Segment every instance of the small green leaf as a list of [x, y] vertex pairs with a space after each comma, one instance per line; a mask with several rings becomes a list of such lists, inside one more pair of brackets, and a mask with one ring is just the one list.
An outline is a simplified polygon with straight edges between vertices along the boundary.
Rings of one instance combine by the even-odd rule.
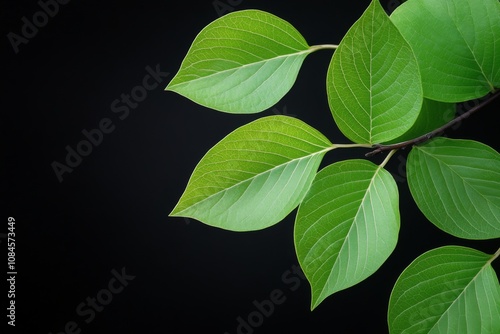
[[427, 0], [411, 0], [398, 7], [391, 16], [392, 20], [412, 47], [419, 63], [422, 75], [424, 96], [436, 100], [447, 102], [460, 102], [481, 97], [485, 95], [496, 87], [500, 87], [500, 4], [498, 0], [449, 0], [445, 1]]
[[400, 136], [411, 128], [418, 116], [421, 107], [423, 96], [418, 65], [411, 48], [385, 13], [378, 0], [374, 0], [362, 16], [350, 29], [343, 39], [333, 56], [329, 67], [327, 79], [327, 91], [330, 108], [336, 123], [345, 136], [357, 143], [376, 144], [389, 141]]
[[245, 114], [260, 112], [276, 104], [290, 89], [295, 81], [301, 66], [306, 56], [313, 51], [298, 31], [287, 22], [271, 14], [256, 10], [244, 10], [225, 15], [206, 26], [197, 36], [182, 63], [179, 71], [165, 89], [177, 92], [201, 105], [224, 112]]
[[391, 334], [405, 333], [410, 334], [420, 333], [431, 334], [466, 334], [475, 333], [479, 334], [488, 333], [493, 334], [500, 333], [500, 286], [496, 275], [490, 263], [500, 254], [491, 256], [470, 248], [454, 246], [446, 246], [426, 252], [411, 263], [403, 272], [398, 279], [391, 294], [388, 313], [388, 323]]
[[445, 103], [427, 99], [423, 100], [422, 108], [416, 121], [412, 127], [405, 133], [401, 136], [385, 144], [397, 143], [413, 139], [428, 133], [446, 124], [454, 118], [456, 111], [456, 105], [451, 103]]
[[494, 150], [488, 146], [478, 142], [467, 140], [456, 140], [444, 138], [437, 138], [425, 144], [414, 147], [408, 156], [407, 171], [408, 183], [412, 195], [419, 208], [430, 221], [439, 228], [448, 233], [458, 237], [470, 239], [488, 239], [500, 237], [500, 155]]
[[197, 165], [179, 202], [170, 215], [195, 218], [209, 225], [235, 231], [245, 231], [262, 229], [281, 221], [300, 203], [310, 186], [324, 154], [333, 147], [329, 140], [316, 130], [298, 119], [285, 116], [268, 116], [250, 123], [235, 130], [210, 149]]
[[393, 178], [386, 170], [366, 160], [349, 160], [336, 163], [325, 168], [319, 172], [303, 202], [299, 205], [294, 234], [295, 245], [299, 262], [312, 288], [312, 296], [311, 309], [315, 308], [329, 295], [357, 284], [372, 274], [385, 262], [396, 246], [400, 224], [398, 190]]

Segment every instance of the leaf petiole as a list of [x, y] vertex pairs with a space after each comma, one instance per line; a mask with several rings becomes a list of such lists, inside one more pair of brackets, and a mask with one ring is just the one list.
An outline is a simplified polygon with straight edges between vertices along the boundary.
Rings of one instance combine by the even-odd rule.
[[329, 49], [337, 49], [338, 47], [338, 45], [332, 44], [320, 44], [322, 45], [318, 45], [310, 46], [309, 49], [310, 52], [314, 52], [318, 50]]
[[372, 148], [372, 145], [368, 144], [333, 144], [332, 147], [332, 149], [341, 148]]
[[392, 149], [384, 160], [380, 165], [380, 168], [384, 168], [387, 163], [388, 163], [392, 156], [396, 153], [397, 149], [393, 149], [393, 151]]
[[488, 264], [490, 264], [496, 259], [500, 257], [500, 248], [493, 254], [492, 258], [488, 261]]

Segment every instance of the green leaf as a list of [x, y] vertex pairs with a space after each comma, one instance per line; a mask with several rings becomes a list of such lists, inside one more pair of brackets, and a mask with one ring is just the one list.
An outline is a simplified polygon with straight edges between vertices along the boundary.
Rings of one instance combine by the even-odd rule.
[[224, 112], [245, 114], [259, 112], [268, 108], [275, 104], [289, 91], [296, 79], [299, 70], [306, 56], [313, 51], [298, 31], [287, 22], [271, 14], [256, 10], [243, 10], [226, 15], [212, 22], [198, 34], [182, 63], [179, 71], [165, 89], [177, 92], [201, 105]]
[[349, 160], [336, 163], [325, 168], [319, 172], [303, 202], [299, 205], [294, 234], [295, 246], [299, 262], [312, 287], [312, 296], [311, 309], [315, 308], [329, 295], [357, 284], [372, 274], [385, 262], [396, 246], [400, 222], [398, 203], [398, 189], [392, 176], [384, 169], [366, 160]]
[[478, 142], [467, 140], [458, 140], [443, 138], [437, 138], [421, 146], [415, 146], [409, 154], [407, 166], [407, 173], [409, 188], [417, 205], [427, 218], [439, 228], [448, 233], [458, 237], [470, 239], [487, 239], [500, 237], [500, 155], [494, 150], [488, 146]]
[[473, 249], [455, 246], [447, 246], [426, 252], [415, 260], [406, 268], [398, 279], [392, 291], [389, 304], [388, 319], [390, 334], [406, 333], [411, 334], [419, 333], [436, 334], [500, 333], [500, 286], [496, 275], [490, 263], [500, 254], [488, 255]]
[[336, 123], [345, 136], [357, 143], [376, 144], [389, 141], [400, 136], [411, 128], [418, 116], [423, 98], [419, 69], [414, 55], [410, 47], [386, 14], [378, 0], [374, 0], [362, 16], [350, 29], [343, 39], [333, 56], [329, 67], [327, 79], [327, 89], [329, 105]]
[[285, 116], [268, 116], [250, 123], [235, 130], [210, 149], [197, 165], [179, 202], [170, 215], [195, 218], [209, 225], [235, 231], [245, 231], [262, 229], [281, 221], [300, 203], [310, 186], [324, 154], [333, 147], [329, 140], [316, 130], [298, 119]]
[[500, 4], [498, 0], [449, 0], [445, 1], [427, 0], [411, 0], [398, 7], [391, 16], [392, 20], [412, 47], [419, 63], [422, 75], [424, 96], [431, 99], [449, 102], [460, 102], [481, 97], [485, 95], [496, 87], [500, 87]]
[[414, 139], [430, 132], [446, 124], [454, 118], [456, 111], [456, 105], [451, 103], [445, 103], [427, 99], [423, 100], [422, 108], [416, 121], [412, 127], [405, 133], [401, 136], [395, 139], [390, 141], [386, 144], [401, 142]]

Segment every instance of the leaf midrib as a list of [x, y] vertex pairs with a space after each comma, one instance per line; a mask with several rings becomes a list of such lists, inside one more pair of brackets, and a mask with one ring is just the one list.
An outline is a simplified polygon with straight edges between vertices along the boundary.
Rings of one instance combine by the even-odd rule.
[[[172, 85], [168, 85], [165, 90], [173, 90], [173, 88], [195, 82], [197, 81], [209, 79], [213, 77], [230, 74], [230, 72], [234, 72], [234, 71], [243, 69], [247, 67], [263, 64], [277, 60], [281, 58], [287, 58], [301, 56], [305, 53], [305, 56], [314, 51], [313, 49], [309, 48], [308, 49], [289, 54], [281, 55], [272, 58], [266, 59], [259, 61], [241, 65], [241, 66], [228, 69], [211, 74], [205, 76], [201, 76], [195, 79], [183, 81]], [[206, 61], [211, 59], [203, 59]]]
[[[492, 82], [490, 82], [490, 81], [484, 70], [482, 66], [479, 62], [473, 50], [465, 38], [456, 21], [454, 16], [450, 13], [449, 8], [447, 5], [448, 13], [452, 19], [451, 21], [452, 21], [455, 26], [456, 30], [461, 37], [464, 43], [472, 56], [473, 59], [481, 73], [481, 74], [487, 83], [490, 88], [490, 91], [494, 91], [494, 86]], [[477, 34], [474, 35], [477, 36]]]
[[[378, 166], [373, 175], [362, 199], [361, 198], [360, 204], [356, 213], [354, 216], [352, 223], [340, 248], [338, 254], [341, 254], [347, 242], [345, 242], [348, 238], [353, 228], [356, 224], [357, 218], [363, 205], [368, 193], [370, 193], [370, 190], [373, 184], [376, 177], [382, 168], [382, 166]], [[338, 264], [338, 255], [333, 266], [327, 279], [327, 283]], [[322, 288], [318, 298], [322, 296], [323, 296], [324, 293], [326, 288], [326, 284], [324, 284]]]
[[430, 333], [439, 323], [444, 316], [446, 314], [447, 314], [452, 307], [462, 296], [469, 287], [477, 278], [491, 263], [491, 261], [495, 258], [492, 256], [479, 270], [478, 272], [463, 289], [460, 293], [446, 309], [442, 314], [436, 321], [434, 325], [429, 329]]
[[370, 52], [369, 56], [370, 62], [370, 86], [369, 90], [370, 98], [370, 105], [369, 118], [370, 122], [369, 129], [369, 143], [373, 145], [373, 94], [373, 61], [374, 57], [373, 53], [374, 35], [375, 35], [373, 31], [374, 27], [375, 15], [375, 6], [373, 5], [372, 19], [371, 26], [371, 30], [372, 30], [370, 34], [371, 39], [370, 44]]
[[492, 204], [496, 207], [498, 206], [487, 197], [485, 196], [480, 192], [464, 178], [456, 171], [452, 168], [446, 162], [439, 159], [436, 156], [426, 152], [423, 148], [420, 151], [425, 154], [432, 158], [433, 158], [438, 162], [440, 166], [446, 166], [448, 170], [449, 170], [460, 179], [461, 179], [464, 184], [465, 185], [469, 188], [471, 189], [477, 194], [484, 199], [490, 204]]
[[201, 204], [222, 193], [228, 192], [232, 189], [237, 187], [253, 179], [255, 179], [261, 176], [272, 172], [272, 171], [292, 163], [297, 162], [301, 160], [314, 157], [318, 155], [323, 154], [335, 148], [331, 146], [321, 150], [299, 158], [292, 159], [284, 163], [277, 165], [272, 168], [260, 173], [256, 174], [249, 178], [244, 179], [227, 188], [216, 192], [207, 197], [202, 200], [195, 203], [177, 212], [176, 213], [175, 208], [170, 215], [174, 216], [176, 215], [180, 215], [184, 212], [195, 206], [201, 205]]

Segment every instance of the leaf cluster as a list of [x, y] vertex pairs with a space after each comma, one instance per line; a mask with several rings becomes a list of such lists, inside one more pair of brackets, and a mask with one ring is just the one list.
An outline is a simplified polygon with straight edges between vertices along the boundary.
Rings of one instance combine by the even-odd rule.
[[[352, 26], [338, 45], [309, 45], [301, 34], [289, 23], [271, 14], [257, 10], [245, 10], [228, 14], [209, 24], [196, 37], [179, 70], [167, 87], [201, 105], [224, 112], [238, 114], [258, 113], [276, 104], [291, 88], [306, 57], [319, 50], [335, 49], [327, 73], [326, 89], [329, 107], [335, 124], [350, 142], [333, 143], [317, 130], [296, 118], [285, 116], [263, 117], [235, 130], [210, 149], [197, 165], [172, 215], [194, 218], [208, 225], [234, 231], [259, 230], [276, 224], [298, 207], [295, 223], [294, 240], [298, 260], [312, 288], [311, 309], [315, 308], [330, 295], [361, 282], [379, 269], [396, 248], [400, 226], [399, 197], [396, 181], [384, 167], [398, 148], [409, 147], [407, 175], [410, 192], [422, 213], [438, 228], [458, 238], [480, 240], [500, 238], [500, 154], [492, 148], [476, 141], [434, 137], [453, 123], [456, 103], [482, 98], [475, 111], [500, 95], [500, 3], [496, 0], [409, 0], [388, 16], [378, 1], [373, 0], [361, 17]], [[396, 282], [389, 301], [388, 322], [390, 333], [500, 333], [500, 283], [490, 263], [500, 256], [500, 250], [490, 255], [466, 247], [446, 246], [426, 252], [408, 266]], [[381, 165], [363, 159], [339, 161], [317, 171], [326, 152], [353, 147], [373, 148], [375, 153], [389, 151]]]

